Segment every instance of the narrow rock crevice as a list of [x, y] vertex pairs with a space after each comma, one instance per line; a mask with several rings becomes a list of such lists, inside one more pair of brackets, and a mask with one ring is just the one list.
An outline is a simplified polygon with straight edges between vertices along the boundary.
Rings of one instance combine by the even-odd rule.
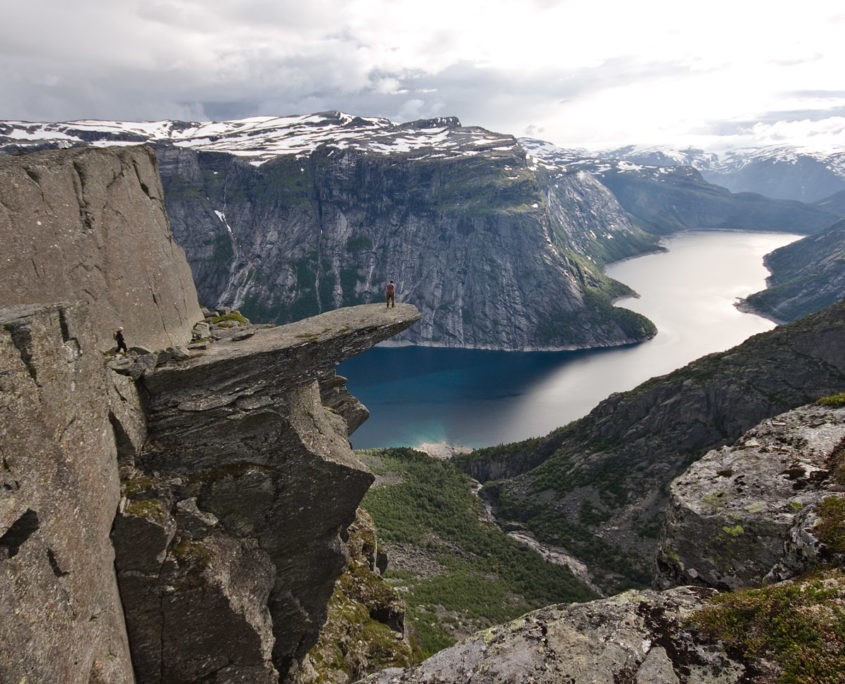
[[23, 362], [31, 378], [38, 384], [37, 375], [37, 370], [33, 362], [33, 345], [32, 332], [26, 325], [11, 323], [6, 325], [14, 345], [18, 351]]
[[0, 548], [5, 548], [6, 552], [6, 558], [10, 559], [17, 555], [22, 545], [39, 529], [40, 525], [37, 513], [29, 508], [22, 516], [17, 519], [0, 539]]
[[50, 548], [48, 548], [48, 561], [53, 572], [56, 577], [59, 578], [69, 575], [69, 571], [63, 571], [60, 567], [56, 558], [54, 551]]

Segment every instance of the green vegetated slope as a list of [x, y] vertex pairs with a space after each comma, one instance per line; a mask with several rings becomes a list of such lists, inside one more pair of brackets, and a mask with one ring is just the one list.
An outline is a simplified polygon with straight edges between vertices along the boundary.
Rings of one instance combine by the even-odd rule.
[[616, 198], [639, 226], [650, 232], [666, 234], [684, 230], [705, 230], [722, 229], [763, 230], [813, 233], [826, 228], [838, 219], [838, 214], [825, 208], [792, 200], [775, 200], [753, 193], [732, 193], [725, 188], [707, 183], [698, 172], [690, 167], [678, 167], [670, 170], [655, 168], [652, 173], [636, 173], [615, 169], [599, 174], [600, 180], [612, 191]]
[[548, 563], [536, 552], [523, 548], [492, 523], [484, 519], [484, 507], [472, 491], [470, 479], [452, 464], [410, 449], [403, 448], [357, 452], [378, 478], [361, 503], [376, 523], [380, 543], [386, 550], [390, 562], [385, 576], [403, 596], [407, 609], [406, 623], [417, 633], [424, 655], [429, 655], [482, 628], [514, 618], [532, 609], [553, 603], [590, 600], [596, 595], [572, 575], [568, 568]]
[[791, 321], [830, 305], [845, 297], [845, 220], [838, 222], [823, 232], [803, 239], [774, 251], [765, 257], [765, 263], [771, 272], [767, 289], [749, 296], [744, 302], [752, 309], [777, 321]]
[[777, 681], [798, 684], [810, 684], [842, 682], [845, 671], [845, 574], [840, 567], [816, 572], [796, 581], [733, 593], [720, 594], [711, 599], [710, 604], [692, 616], [692, 624], [698, 627], [705, 638], [721, 642], [731, 652], [754, 664], [775, 663], [767, 679], [762, 671], [760, 681]]
[[586, 416], [541, 438], [482, 450], [455, 459], [456, 464], [482, 482], [501, 519], [520, 521], [542, 539], [568, 549], [591, 567], [597, 582], [609, 591], [650, 582], [655, 543], [667, 498], [667, 484], [710, 449], [730, 442], [763, 419], [845, 389], [845, 302], [753, 338], [729, 351], [708, 355], [672, 373], [647, 381], [632, 391], [612, 395]]

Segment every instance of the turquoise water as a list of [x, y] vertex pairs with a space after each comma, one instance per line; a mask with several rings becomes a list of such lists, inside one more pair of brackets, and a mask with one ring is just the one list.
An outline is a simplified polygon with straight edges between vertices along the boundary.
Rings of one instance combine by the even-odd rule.
[[505, 352], [417, 347], [377, 347], [340, 365], [337, 372], [349, 378], [348, 389], [368, 407], [372, 417], [350, 437], [354, 448], [413, 445], [432, 442], [479, 447], [539, 436], [580, 417], [611, 393], [627, 390], [656, 375], [664, 374], [708, 353], [725, 350], [753, 335], [775, 327], [771, 321], [735, 309], [735, 300], [763, 288], [768, 274], [761, 261], [764, 254], [801, 237], [782, 233], [696, 232], [672, 236], [663, 243], [668, 251], [619, 262], [608, 267], [606, 273], [632, 287], [641, 297], [617, 302], [650, 317], [658, 327], [658, 335], [647, 343], [609, 350], [570, 352]]

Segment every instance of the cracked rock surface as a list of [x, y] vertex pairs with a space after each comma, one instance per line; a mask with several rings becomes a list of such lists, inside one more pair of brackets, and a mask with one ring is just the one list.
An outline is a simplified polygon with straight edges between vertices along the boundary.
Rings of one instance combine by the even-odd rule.
[[0, 309], [0, 607], [0, 682], [130, 682], [134, 679], [113, 565], [114, 559], [109, 533], [119, 497], [118, 466], [109, 418], [107, 383], [100, 354], [93, 347], [93, 328], [84, 308], [60, 305], [44, 307], [22, 306]]
[[343, 537], [373, 476], [357, 459], [348, 442], [349, 426], [343, 412], [329, 409], [320, 389], [323, 380], [335, 405], [348, 404], [332, 367], [413, 324], [420, 316], [415, 307], [403, 303], [389, 310], [377, 304], [346, 308], [284, 326], [256, 330], [248, 338], [221, 340], [185, 359], [169, 362], [146, 373], [138, 383], [146, 414], [148, 439], [123, 473], [124, 504], [114, 530], [118, 575], [136, 671], [142, 681], [278, 681], [317, 641], [334, 583], [349, 561]]

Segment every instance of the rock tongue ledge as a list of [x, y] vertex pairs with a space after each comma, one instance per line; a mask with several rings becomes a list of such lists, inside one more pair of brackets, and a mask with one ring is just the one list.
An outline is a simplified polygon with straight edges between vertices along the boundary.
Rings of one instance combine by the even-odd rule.
[[[341, 394], [332, 366], [413, 324], [421, 316], [415, 307], [406, 303], [388, 311], [380, 304], [341, 309], [285, 326], [259, 330], [250, 338], [237, 342], [218, 342], [198, 356], [156, 368], [139, 380], [147, 421], [148, 439], [123, 477], [125, 503], [115, 525], [116, 563], [136, 670], [143, 681], [158, 681], [159, 674], [182, 681], [201, 679], [225, 665], [228, 673], [270, 683], [301, 659], [316, 641], [335, 581], [348, 561], [342, 537], [373, 477], [354, 456], [348, 441], [349, 426], [342, 411], [325, 410]], [[197, 645], [197, 624], [219, 626], [208, 631]], [[331, 399], [323, 398], [320, 385], [331, 386]], [[162, 563], [149, 565], [150, 558], [164, 558]], [[171, 587], [186, 587], [174, 595]]]

